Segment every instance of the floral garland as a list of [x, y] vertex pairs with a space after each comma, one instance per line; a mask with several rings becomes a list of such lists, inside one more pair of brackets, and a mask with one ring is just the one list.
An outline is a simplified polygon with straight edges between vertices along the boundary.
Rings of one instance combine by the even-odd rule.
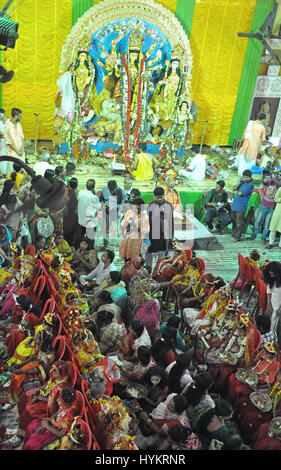
[[144, 68], [144, 57], [142, 57], [140, 68], [138, 84], [137, 103], [137, 114], [136, 112], [137, 117], [136, 122], [134, 136], [134, 140], [131, 141], [130, 150], [131, 156], [132, 154], [132, 150], [135, 154], [140, 139], [139, 132], [140, 122], [142, 110], [143, 109], [142, 102], [142, 75]]
[[281, 381], [277, 381], [272, 388], [271, 393], [270, 391], [269, 395], [272, 400], [273, 404], [273, 417], [276, 417], [277, 415], [277, 407], [279, 404], [281, 397], [281, 390], [278, 390], [276, 393], [276, 389], [281, 385]]
[[124, 111], [126, 114], [126, 125], [124, 145], [124, 155], [126, 159], [128, 162], [130, 161], [128, 145], [130, 132], [130, 122], [131, 112], [129, 104], [131, 101], [131, 84], [129, 70], [125, 55], [123, 52], [122, 55], [123, 63], [126, 74], [126, 81], [127, 87], [126, 87], [124, 82], [124, 91], [126, 92], [125, 95], [126, 102]]

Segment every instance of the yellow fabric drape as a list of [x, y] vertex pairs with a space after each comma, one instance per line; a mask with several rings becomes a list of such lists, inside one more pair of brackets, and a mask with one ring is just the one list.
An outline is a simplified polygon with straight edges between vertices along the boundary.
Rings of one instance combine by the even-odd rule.
[[[154, 0], [155, 2], [160, 4], [164, 7], [171, 11], [173, 13], [175, 13], [176, 9], [177, 0]], [[96, 5], [102, 2], [104, 0], [94, 0], [94, 5]], [[188, 1], [190, 0], [185, 0]]]
[[200, 144], [204, 123], [204, 118], [208, 120], [204, 141], [205, 145], [212, 145], [216, 143], [220, 145], [227, 145], [243, 64], [248, 42], [248, 38], [238, 38], [237, 32], [250, 32], [256, 1], [254, 0], [202, 0], [196, 2], [191, 30], [190, 43], [193, 56], [192, 84], [191, 89], [192, 98], [198, 107], [198, 118], [193, 127], [193, 144]]
[[22, 123], [25, 139], [34, 139], [35, 131], [35, 119], [34, 112], [39, 113], [38, 122], [38, 139], [51, 139], [54, 133], [53, 118], [55, 108], [54, 103], [58, 88], [56, 82], [59, 77], [59, 67], [62, 47], [71, 27], [72, 0], [66, 0], [62, 2], [58, 0], [25, 0], [17, 3], [15, 11], [10, 19], [19, 23], [18, 38], [14, 49], [9, 49], [2, 54], [2, 63], [4, 67], [15, 72], [14, 78], [9, 82], [3, 85], [2, 92], [2, 106], [5, 110], [7, 115], [10, 116], [11, 108], [16, 107], [23, 111]]

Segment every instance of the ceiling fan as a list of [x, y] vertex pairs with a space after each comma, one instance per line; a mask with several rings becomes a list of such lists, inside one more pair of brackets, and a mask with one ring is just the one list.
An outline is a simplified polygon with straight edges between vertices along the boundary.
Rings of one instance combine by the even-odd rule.
[[238, 36], [241, 37], [253, 38], [261, 41], [272, 57], [276, 59], [281, 66], [281, 62], [277, 54], [271, 47], [266, 40], [266, 38], [271, 39], [281, 39], [281, 26], [279, 32], [277, 36], [272, 34], [273, 28], [274, 23], [278, 6], [276, 2], [273, 8], [264, 21], [259, 30], [255, 33], [249, 33], [237, 32]]

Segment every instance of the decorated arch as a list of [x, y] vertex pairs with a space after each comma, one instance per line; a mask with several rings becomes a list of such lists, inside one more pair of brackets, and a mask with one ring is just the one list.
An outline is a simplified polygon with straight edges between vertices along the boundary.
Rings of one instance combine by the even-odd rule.
[[183, 28], [173, 13], [152, 0], [133, 0], [127, 1], [106, 0], [88, 10], [73, 26], [63, 46], [60, 64], [60, 77], [57, 82], [59, 89], [56, 101], [56, 109], [54, 123], [56, 131], [54, 139], [57, 145], [67, 142], [69, 152], [76, 142], [87, 141], [93, 148], [98, 142], [115, 149], [125, 160], [130, 161], [143, 143], [149, 143], [157, 154], [165, 146], [172, 156], [191, 143], [190, 125], [193, 119], [191, 98], [192, 54], [188, 38]]

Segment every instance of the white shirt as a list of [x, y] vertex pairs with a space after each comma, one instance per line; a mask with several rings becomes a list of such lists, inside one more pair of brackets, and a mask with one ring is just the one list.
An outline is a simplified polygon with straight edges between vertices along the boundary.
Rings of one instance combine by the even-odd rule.
[[34, 166], [33, 169], [36, 175], [40, 175], [44, 177], [45, 172], [48, 168], [49, 169], [55, 170], [55, 167], [51, 165], [47, 162], [43, 161], [39, 161], [41, 162], [37, 162]]
[[95, 280], [98, 286], [99, 285], [108, 277], [108, 276], [111, 271], [116, 271], [117, 269], [113, 262], [106, 267], [104, 267], [104, 262], [100, 261], [96, 268], [87, 275], [85, 276], [80, 276], [80, 281], [87, 280]]
[[[193, 378], [192, 378], [188, 369], [186, 369], [183, 373], [182, 377], [180, 379], [180, 386], [183, 388], [190, 385], [193, 381]], [[168, 377], [174, 365], [176, 365], [176, 361], [175, 361], [170, 364], [169, 364], [165, 370]]]
[[270, 294], [271, 296], [271, 305], [274, 312], [277, 312], [281, 307], [281, 287], [276, 287], [276, 284], [274, 284], [274, 285], [271, 289], [268, 285], [267, 288], [267, 294]]
[[98, 209], [100, 208], [101, 204], [100, 204], [98, 196], [96, 196], [92, 191], [85, 189], [87, 190], [80, 190], [77, 197], [78, 199], [78, 224], [84, 227], [87, 227], [89, 220], [88, 213], [89, 215], [89, 208], [93, 209], [91, 210], [93, 220], [95, 216]]

